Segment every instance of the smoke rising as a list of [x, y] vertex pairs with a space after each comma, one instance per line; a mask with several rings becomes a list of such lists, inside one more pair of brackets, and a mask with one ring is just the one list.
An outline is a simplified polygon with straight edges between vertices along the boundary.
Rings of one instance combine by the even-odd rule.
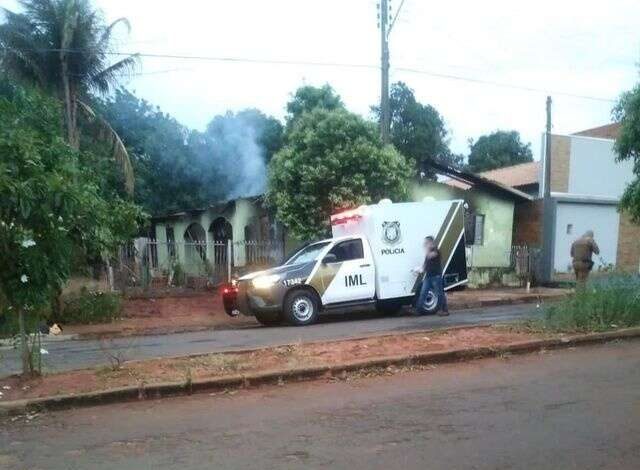
[[228, 112], [224, 115], [216, 116], [209, 124], [202, 137], [201, 146], [198, 153], [202, 162], [206, 166], [212, 165], [216, 176], [213, 182], [211, 176], [206, 178], [209, 185], [214, 184], [218, 185], [216, 193], [222, 194], [222, 198], [227, 200], [263, 194], [266, 188], [267, 172], [267, 163], [275, 149], [269, 139], [269, 133], [275, 131], [278, 141], [281, 139], [281, 126], [277, 120], [268, 117], [256, 110], [247, 110], [237, 113]]

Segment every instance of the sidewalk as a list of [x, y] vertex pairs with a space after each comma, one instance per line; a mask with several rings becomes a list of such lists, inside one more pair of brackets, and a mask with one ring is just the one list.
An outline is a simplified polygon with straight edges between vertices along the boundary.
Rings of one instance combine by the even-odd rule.
[[203, 392], [227, 393], [236, 389], [271, 384], [284, 385], [285, 381], [344, 378], [351, 376], [397, 373], [406, 368], [432, 367], [436, 364], [490, 357], [506, 357], [510, 355], [626, 339], [640, 338], [640, 328], [597, 333], [569, 335], [563, 334], [543, 334], [506, 327], [489, 326], [418, 332], [317, 343], [295, 343], [282, 346], [232, 352], [126, 362], [117, 366], [78, 370], [29, 379], [12, 376], [1, 380], [0, 414], [14, 414], [32, 410], [66, 408], [163, 397]]
[[[234, 329], [260, 326], [253, 318], [241, 316], [232, 318], [225, 314], [219, 293], [207, 293], [197, 295], [151, 299], [138, 298], [125, 300], [123, 318], [112, 323], [89, 325], [67, 325], [64, 329], [64, 334], [83, 339], [102, 337], [112, 337], [167, 334], [207, 330]], [[467, 289], [448, 293], [450, 310], [461, 310], [489, 306], [551, 301], [567, 295], [571, 291], [564, 289], [536, 288], [528, 292], [522, 288], [502, 288], [498, 289]]]

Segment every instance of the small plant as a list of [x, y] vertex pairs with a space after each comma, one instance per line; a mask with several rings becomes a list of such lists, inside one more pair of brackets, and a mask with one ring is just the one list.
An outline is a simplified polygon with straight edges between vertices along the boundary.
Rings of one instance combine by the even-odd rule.
[[63, 318], [65, 323], [76, 324], [85, 324], [106, 323], [111, 322], [120, 317], [122, 310], [122, 301], [120, 295], [113, 293], [107, 293], [98, 291], [94, 292], [89, 291], [84, 287], [80, 293], [69, 297], [64, 300]]
[[586, 288], [578, 290], [574, 296], [545, 307], [544, 317], [541, 323], [545, 330], [556, 331], [599, 331], [636, 326], [640, 326], [640, 277], [617, 274], [590, 284]]
[[173, 285], [179, 287], [186, 285], [186, 273], [183, 268], [181, 264], [176, 260], [172, 265], [170, 272], [169, 281], [170, 285]]
[[119, 371], [126, 360], [133, 346], [134, 340], [131, 339], [123, 345], [118, 344], [112, 339], [101, 339], [100, 344], [100, 349], [104, 356], [105, 356], [109, 363], [110, 370], [114, 372]]

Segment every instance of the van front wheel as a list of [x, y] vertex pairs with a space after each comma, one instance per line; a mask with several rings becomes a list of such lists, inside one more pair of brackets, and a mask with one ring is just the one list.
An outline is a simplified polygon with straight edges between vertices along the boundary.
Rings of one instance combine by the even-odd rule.
[[292, 325], [301, 326], [312, 324], [317, 320], [319, 313], [319, 302], [316, 295], [312, 292], [302, 289], [297, 289], [288, 294], [284, 303], [284, 315], [287, 321]]

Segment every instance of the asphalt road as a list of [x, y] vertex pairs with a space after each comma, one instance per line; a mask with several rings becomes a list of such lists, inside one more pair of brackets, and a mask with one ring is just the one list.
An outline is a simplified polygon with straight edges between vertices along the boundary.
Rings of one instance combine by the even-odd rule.
[[[520, 305], [491, 307], [454, 312], [448, 317], [427, 316], [417, 317], [410, 314], [392, 317], [382, 317], [378, 314], [368, 313], [327, 316], [318, 324], [305, 327], [254, 327], [230, 330], [215, 330], [164, 335], [130, 337], [107, 340], [74, 340], [50, 343], [44, 346], [48, 352], [43, 358], [45, 372], [52, 372], [107, 365], [109, 354], [118, 355], [121, 359], [130, 360], [236, 350], [259, 347], [287, 344], [298, 341], [317, 341], [376, 335], [395, 332], [456, 326], [510, 322], [534, 315], [538, 312], [535, 304]], [[18, 373], [20, 369], [19, 350], [8, 348], [0, 351], [0, 377]]]
[[[115, 354], [127, 360], [227, 351], [286, 344], [299, 341], [317, 341], [376, 335], [420, 329], [436, 329], [454, 326], [477, 325], [512, 322], [536, 315], [539, 311], [534, 304], [490, 307], [453, 312], [449, 317], [404, 315], [392, 317], [382, 317], [375, 313], [367, 313], [326, 316], [320, 323], [305, 327], [253, 327], [225, 330], [212, 330], [196, 332], [120, 338], [105, 340], [74, 340], [50, 343], [44, 346], [48, 352], [42, 359], [46, 372], [69, 370], [103, 365], [107, 363], [109, 354]], [[20, 372], [19, 352], [13, 349], [0, 350], [0, 377]]]
[[439, 366], [431, 370], [404, 372], [389, 376], [333, 382], [306, 382], [241, 391], [234, 395], [205, 395], [64, 411], [42, 415], [30, 420], [22, 417], [0, 423], [0, 468], [23, 469], [254, 469], [258, 468], [415, 469], [639, 469], [640, 461], [640, 340], [584, 348]]

